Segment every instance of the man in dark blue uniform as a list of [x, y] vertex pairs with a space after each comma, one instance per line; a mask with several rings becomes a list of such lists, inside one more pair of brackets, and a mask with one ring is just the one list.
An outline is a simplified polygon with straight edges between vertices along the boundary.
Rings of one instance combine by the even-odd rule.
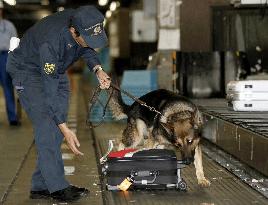
[[65, 138], [70, 149], [76, 154], [83, 155], [78, 149], [80, 145], [76, 135], [67, 127], [66, 122], [68, 107], [69, 86], [66, 74], [66, 68], [80, 57], [84, 58], [90, 70], [94, 71], [102, 89], [107, 89], [110, 85], [110, 78], [102, 69], [97, 54], [94, 49], [103, 47], [107, 45], [107, 38], [103, 26], [104, 17], [94, 6], [84, 6], [77, 9], [71, 9], [56, 13], [43, 19], [28, 30], [23, 37], [19, 45], [9, 56], [7, 66], [7, 70], [13, 79], [13, 83], [18, 93], [22, 105], [33, 124], [35, 141], [38, 153], [36, 169], [32, 177], [32, 185], [30, 194], [30, 198], [44, 198], [51, 197], [63, 201], [75, 201], [88, 193], [87, 188], [80, 188], [69, 184], [64, 177], [64, 167], [60, 148], [63, 138]]

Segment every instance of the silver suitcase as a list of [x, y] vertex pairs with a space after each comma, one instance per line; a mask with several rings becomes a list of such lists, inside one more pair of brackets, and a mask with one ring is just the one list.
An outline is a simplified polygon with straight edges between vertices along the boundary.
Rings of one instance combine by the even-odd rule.
[[227, 91], [226, 97], [229, 107], [236, 111], [268, 111], [268, 80], [247, 80], [243, 81], [231, 81], [227, 84], [226, 93]]
[[226, 98], [229, 101], [268, 101], [268, 90], [265, 94], [265, 92], [239, 92], [227, 93]]
[[242, 101], [230, 101], [228, 102], [228, 106], [232, 108], [235, 111], [268, 111], [268, 100], [266, 101], [257, 101], [251, 100], [253, 101], [240, 100]]
[[227, 85], [226, 91], [228, 95], [230, 93], [243, 92], [258, 92], [264, 93], [268, 92], [268, 80], [246, 80], [244, 81], [230, 81]]

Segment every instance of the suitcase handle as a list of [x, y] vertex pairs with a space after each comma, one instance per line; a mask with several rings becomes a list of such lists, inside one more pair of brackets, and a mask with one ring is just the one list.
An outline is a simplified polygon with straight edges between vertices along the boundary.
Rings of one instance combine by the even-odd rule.
[[104, 156], [102, 156], [100, 160], [100, 164], [104, 164], [107, 160], [108, 155], [110, 154], [113, 149], [114, 146], [113, 143], [115, 140], [109, 140], [108, 145], [108, 149]]
[[159, 172], [157, 171], [139, 171], [135, 172], [137, 171], [132, 171], [131, 174], [131, 176], [136, 177], [147, 177], [152, 176], [159, 175]]
[[[142, 184], [144, 185], [149, 184], [153, 184], [155, 181], [158, 174], [159, 176], [159, 172], [157, 171], [136, 171], [138, 172], [133, 171], [132, 173], [131, 171], [131, 178], [132, 178], [134, 183], [137, 184]], [[135, 177], [150, 177], [148, 176], [153, 176], [153, 179], [151, 180], [135, 180]]]
[[234, 99], [234, 94], [227, 94], [226, 96], [226, 100], [231, 101]]

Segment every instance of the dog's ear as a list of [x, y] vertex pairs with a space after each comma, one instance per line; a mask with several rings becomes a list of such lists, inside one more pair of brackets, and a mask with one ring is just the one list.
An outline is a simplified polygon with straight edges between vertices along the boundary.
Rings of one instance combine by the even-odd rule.
[[197, 109], [194, 114], [193, 119], [194, 130], [195, 129], [201, 129], [203, 125], [204, 121], [203, 123], [203, 117], [200, 111]]
[[173, 132], [174, 128], [174, 126], [172, 124], [168, 123], [166, 123], [160, 122], [161, 125], [169, 135]]

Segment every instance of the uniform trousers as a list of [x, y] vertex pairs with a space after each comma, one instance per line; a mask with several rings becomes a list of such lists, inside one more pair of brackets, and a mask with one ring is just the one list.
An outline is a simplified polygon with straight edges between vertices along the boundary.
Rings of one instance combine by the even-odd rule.
[[[50, 193], [69, 187], [69, 184], [65, 178], [64, 171], [64, 167], [61, 150], [61, 146], [63, 138], [64, 137], [59, 128], [53, 119], [53, 117], [49, 111], [49, 107], [45, 103], [46, 96], [45, 95], [41, 77], [38, 73], [34, 74], [30, 73], [22, 73], [18, 71], [10, 73], [12, 77], [13, 84], [18, 93], [21, 104], [33, 124], [35, 145], [37, 149], [37, 158], [36, 169], [32, 176], [32, 184], [31, 191], [39, 191], [48, 189]], [[53, 102], [58, 105], [58, 109], [67, 121], [67, 119], [69, 100], [69, 82], [66, 74], [59, 75], [58, 93]], [[8, 70], [17, 70], [12, 66], [16, 66], [10, 61], [8, 64]]]

